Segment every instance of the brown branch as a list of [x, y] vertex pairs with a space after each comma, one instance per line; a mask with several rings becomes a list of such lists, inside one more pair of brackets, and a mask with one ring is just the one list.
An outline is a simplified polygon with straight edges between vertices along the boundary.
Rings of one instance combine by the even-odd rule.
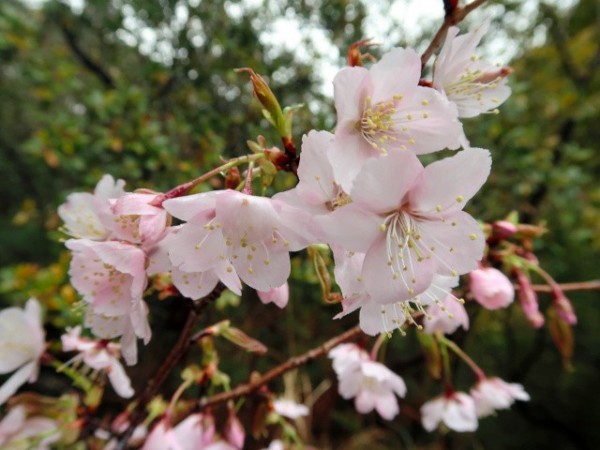
[[483, 4], [487, 0], [475, 0], [461, 8], [457, 6], [445, 17], [444, 21], [437, 32], [429, 45], [421, 57], [421, 62], [423, 69], [431, 57], [442, 44], [450, 27], [459, 23], [471, 12]]
[[[600, 290], [600, 280], [590, 280], [592, 281], [581, 282], [577, 282], [558, 284], [558, 285], [562, 291], [579, 291], [596, 290]], [[552, 287], [548, 285], [532, 285], [533, 290], [537, 292], [552, 292]]]
[[192, 342], [190, 338], [195, 327], [204, 309], [218, 298], [226, 287], [220, 282], [209, 295], [199, 300], [191, 302], [190, 312], [184, 325], [177, 341], [168, 355], [153, 377], [149, 380], [145, 390], [140, 396], [130, 416], [129, 425], [125, 432], [121, 436], [116, 450], [124, 450], [134, 430], [144, 417], [146, 405], [159, 391], [162, 385], [171, 371], [188, 349]]
[[334, 347], [357, 336], [361, 333], [361, 327], [357, 326], [327, 341], [321, 345], [299, 356], [293, 357], [280, 365], [272, 369], [263, 375], [252, 380], [245, 384], [241, 385], [230, 391], [217, 394], [201, 400], [200, 407], [202, 409], [218, 404], [223, 403], [236, 398], [247, 395], [255, 391], [272, 380], [277, 378], [289, 371], [306, 364], [312, 360], [322, 356], [327, 353]]
[[59, 21], [58, 25], [65, 38], [66, 42], [73, 53], [85, 67], [98, 77], [107, 88], [111, 89], [115, 89], [116, 86], [111, 76], [96, 62], [92, 60], [90, 56], [88, 56], [78, 44], [75, 34], [61, 21]]

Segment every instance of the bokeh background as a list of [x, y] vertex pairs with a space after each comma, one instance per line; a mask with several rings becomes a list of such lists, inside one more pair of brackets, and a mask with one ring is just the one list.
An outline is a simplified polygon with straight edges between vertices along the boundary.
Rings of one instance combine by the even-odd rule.
[[[370, 50], [376, 56], [395, 46], [411, 46], [423, 50], [443, 18], [442, 1], [428, 2], [426, 9], [412, 8], [417, 2], [322, 0], [93, 0], [75, 2], [2, 0], [0, 10], [0, 306], [20, 304], [33, 294], [42, 300], [48, 312], [47, 336], [57, 338], [63, 327], [79, 321], [78, 297], [67, 282], [68, 255], [63, 250], [56, 209], [71, 191], [91, 190], [105, 172], [126, 180], [128, 190], [144, 187], [162, 191], [217, 166], [222, 159], [247, 153], [246, 140], [263, 135], [271, 145], [278, 145], [277, 134], [267, 126], [246, 76], [232, 69], [247, 66], [264, 75], [283, 105], [304, 104], [297, 114], [294, 130], [296, 141], [310, 128], [331, 129], [335, 123], [330, 82], [350, 43], [373, 36], [381, 45]], [[562, 1], [491, 1], [462, 23], [463, 30], [487, 17], [494, 21], [482, 53], [515, 69], [510, 82], [514, 93], [497, 114], [466, 121], [465, 129], [473, 145], [491, 149], [494, 159], [493, 172], [485, 187], [470, 204], [470, 213], [488, 222], [518, 211], [523, 222], [546, 225], [548, 232], [535, 247], [542, 266], [560, 282], [600, 279], [600, 5], [596, 0]], [[389, 423], [372, 414], [360, 417], [336, 392], [329, 361], [320, 360], [275, 386], [312, 405], [312, 414], [300, 429], [307, 442], [319, 448], [359, 449], [366, 448], [600, 449], [600, 294], [594, 291], [570, 293], [580, 322], [574, 327], [575, 347], [572, 370], [565, 370], [547, 328], [530, 330], [517, 306], [494, 314], [471, 306], [472, 331], [456, 337], [485, 369], [507, 380], [524, 384], [533, 399], [482, 421], [476, 433], [424, 433], [417, 419], [420, 404], [441, 390], [427, 375], [414, 333], [392, 339], [386, 347], [386, 362], [407, 380], [410, 389], [399, 417]], [[284, 311], [262, 306], [248, 291], [242, 300], [225, 298], [204, 318], [207, 325], [228, 316], [239, 327], [271, 347], [268, 356], [257, 359], [223, 344], [221, 368], [231, 373], [233, 384], [247, 379], [250, 370], [263, 370], [316, 345], [357, 322], [355, 316], [332, 322], [338, 307], [322, 303], [316, 277], [303, 252], [293, 258], [292, 299]], [[154, 338], [140, 365], [130, 371], [139, 388], [169, 348], [186, 313], [174, 303], [152, 302]], [[36, 389], [57, 396], [70, 387], [49, 369]], [[474, 379], [464, 366], [457, 365], [457, 387], [469, 388]], [[116, 397], [99, 414], [112, 414], [123, 406]], [[294, 181], [281, 173], [274, 182], [280, 190]], [[544, 309], [550, 301], [543, 293], [539, 298]], [[200, 355], [192, 351], [186, 360], [191, 363]], [[220, 188], [219, 180], [200, 189]], [[170, 395], [177, 377], [164, 393]]]

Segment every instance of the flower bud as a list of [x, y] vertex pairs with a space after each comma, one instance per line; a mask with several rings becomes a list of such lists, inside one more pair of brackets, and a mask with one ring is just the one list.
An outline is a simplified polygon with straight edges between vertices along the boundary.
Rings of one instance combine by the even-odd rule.
[[510, 280], [500, 271], [491, 267], [475, 269], [469, 274], [470, 282], [470, 290], [476, 300], [483, 306], [488, 309], [492, 310], [506, 307], [514, 301], [514, 289]]
[[559, 317], [563, 321], [570, 325], [575, 325], [577, 322], [577, 318], [572, 304], [569, 299], [565, 296], [563, 290], [556, 284], [552, 284], [552, 291], [553, 303]]
[[538, 298], [536, 293], [533, 289], [529, 278], [520, 270], [516, 269], [515, 273], [517, 277], [519, 302], [525, 316], [533, 328], [539, 328], [544, 324], [545, 320], [539, 309]]
[[498, 240], [502, 240], [506, 239], [510, 237], [518, 231], [518, 229], [516, 225], [506, 220], [501, 220], [493, 223], [492, 228], [494, 235]]

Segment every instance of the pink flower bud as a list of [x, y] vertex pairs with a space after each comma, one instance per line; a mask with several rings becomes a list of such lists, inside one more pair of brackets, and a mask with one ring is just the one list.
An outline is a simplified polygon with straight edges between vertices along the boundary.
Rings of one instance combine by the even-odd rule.
[[565, 295], [561, 288], [555, 283], [552, 287], [552, 291], [553, 303], [560, 319], [564, 321], [570, 325], [575, 325], [577, 322], [577, 317], [574, 310], [573, 306], [569, 299]]
[[510, 222], [505, 220], [501, 220], [493, 223], [492, 226], [494, 234], [499, 240], [503, 240], [508, 238], [514, 234], [518, 231], [517, 226]]
[[519, 301], [522, 309], [527, 319], [534, 328], [539, 328], [544, 324], [545, 320], [539, 309], [538, 298], [536, 293], [532, 288], [530, 280], [522, 271], [517, 269], [515, 273], [517, 277]]
[[514, 301], [514, 289], [510, 280], [501, 272], [494, 268], [489, 267], [487, 268], [480, 268], [469, 273], [470, 281], [470, 290], [476, 300], [483, 306], [488, 309], [492, 310], [506, 307]]
[[287, 281], [281, 286], [271, 289], [268, 291], [257, 291], [258, 296], [262, 303], [266, 304], [269, 303], [273, 303], [280, 308], [284, 308], [287, 304], [289, 299], [289, 287]]

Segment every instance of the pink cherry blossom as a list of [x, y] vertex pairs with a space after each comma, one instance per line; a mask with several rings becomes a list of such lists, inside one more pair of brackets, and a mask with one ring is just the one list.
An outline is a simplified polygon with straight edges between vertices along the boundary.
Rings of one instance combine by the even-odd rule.
[[517, 400], [527, 401], [531, 399], [524, 389], [522, 385], [515, 383], [508, 383], [499, 378], [495, 377], [493, 378], [485, 378], [479, 381], [470, 391], [471, 395], [475, 402], [478, 417], [482, 417], [487, 416], [500, 409], [507, 409]]
[[134, 392], [131, 386], [131, 382], [119, 360], [120, 356], [120, 345], [111, 342], [99, 341], [80, 337], [81, 327], [77, 326], [66, 333], [61, 337], [64, 351], [68, 352], [73, 351], [78, 351], [79, 353], [71, 362], [81, 360], [92, 369], [105, 371], [116, 393], [122, 397], [127, 398], [133, 396]]
[[463, 35], [458, 36], [459, 28], [451, 27], [447, 33], [445, 42], [434, 64], [433, 86], [447, 95], [450, 101], [457, 105], [459, 117], [470, 118], [496, 108], [510, 96], [511, 91], [507, 84], [506, 76], [511, 73], [511, 69], [507, 67], [499, 68], [488, 62], [480, 59], [475, 54], [475, 49], [489, 28], [489, 22], [485, 22], [474, 30]]
[[191, 273], [204, 272], [210, 269], [215, 270], [221, 280], [227, 285], [226, 274], [235, 274], [248, 285], [258, 290], [265, 291], [281, 286], [288, 278], [290, 271], [289, 251], [299, 250], [307, 244], [299, 235], [284, 224], [280, 215], [280, 208], [286, 208], [270, 199], [244, 194], [230, 189], [206, 194], [198, 194], [166, 201], [162, 204], [168, 212], [178, 218], [187, 221], [172, 238], [168, 252], [173, 266], [183, 272]]
[[429, 334], [434, 334], [438, 332], [445, 334], [453, 334], [461, 325], [466, 331], [469, 327], [469, 317], [462, 303], [454, 295], [448, 294], [441, 303], [436, 303], [427, 308], [427, 314], [423, 323], [424, 331]]
[[435, 162], [424, 168], [413, 153], [397, 152], [367, 162], [355, 180], [350, 195], [353, 203], [340, 207], [330, 214], [314, 218], [327, 234], [328, 243], [348, 251], [365, 253], [361, 276], [364, 281], [365, 290], [376, 303], [389, 304], [410, 299], [427, 289], [431, 284], [434, 274], [453, 276], [469, 272], [477, 267], [477, 262], [482, 256], [485, 243], [481, 228], [473, 218], [462, 210], [465, 204], [477, 191], [488, 176], [490, 168], [490, 156], [487, 150], [473, 148], [461, 152], [452, 157]]
[[114, 215], [113, 220], [114, 237], [120, 240], [138, 244], [142, 244], [144, 248], [149, 248], [155, 243], [161, 239], [165, 231], [167, 224], [167, 212], [161, 207], [157, 207], [149, 204], [157, 198], [157, 194], [145, 193], [127, 193], [115, 200], [112, 210]]
[[287, 210], [295, 211], [294, 216], [290, 218], [295, 222], [289, 224], [311, 242], [323, 240], [323, 233], [315, 223], [310, 220], [310, 216], [326, 214], [338, 207], [351, 202], [348, 195], [334, 179], [332, 167], [328, 157], [335, 143], [335, 136], [329, 132], [313, 130], [303, 137], [301, 157], [297, 173], [299, 181], [295, 188], [277, 194], [272, 198], [277, 202], [281, 202], [291, 207]]
[[263, 304], [273, 303], [280, 308], [284, 308], [287, 304], [289, 300], [289, 287], [286, 281], [282, 286], [273, 288], [268, 291], [257, 291], [257, 295]]
[[473, 431], [477, 429], [478, 423], [476, 408], [474, 400], [468, 394], [460, 392], [450, 392], [432, 399], [421, 406], [421, 416], [423, 427], [428, 431], [432, 431], [442, 422], [449, 428], [460, 432]]
[[15, 371], [4, 383], [0, 388], [0, 404], [2, 404], [16, 392], [21, 385], [27, 382], [33, 383], [37, 380], [39, 369], [39, 361], [45, 350], [45, 334], [42, 326], [40, 305], [36, 299], [32, 298], [27, 301], [24, 308], [12, 307], [0, 311], [0, 375]]
[[88, 321], [95, 324], [93, 331], [99, 337], [108, 339], [118, 336], [123, 336], [122, 342], [123, 354], [128, 364], [134, 364], [136, 359], [135, 353], [135, 336], [142, 338], [147, 343], [150, 339], [151, 333], [147, 320], [147, 309], [142, 299], [147, 280], [145, 268], [146, 256], [143, 250], [134, 245], [123, 242], [111, 241], [98, 242], [87, 239], [68, 240], [65, 245], [74, 253], [70, 266], [69, 273], [71, 277], [71, 283], [89, 305]]
[[216, 438], [214, 427], [214, 422], [211, 416], [207, 416], [202, 414], [192, 414], [186, 418], [176, 426], [172, 427], [169, 418], [165, 417], [155, 425], [145, 442], [141, 450], [195, 450], [199, 449], [208, 450], [236, 450], [236, 448], [225, 442]]
[[112, 222], [111, 200], [120, 197], [125, 194], [123, 188], [126, 183], [122, 180], [115, 181], [111, 175], [104, 175], [95, 188], [94, 194], [86, 193], [72, 193], [67, 197], [67, 201], [58, 208], [58, 214], [65, 223], [65, 231], [70, 235], [76, 238], [84, 238], [96, 240], [103, 240], [108, 239], [111, 234]]
[[49, 450], [51, 445], [61, 439], [61, 435], [58, 425], [55, 421], [45, 417], [39, 416], [27, 417], [26, 408], [19, 405], [12, 408], [0, 422], [0, 447], [7, 450], [12, 449], [16, 450], [23, 449]]
[[290, 419], [296, 419], [300, 417], [307, 416], [309, 413], [309, 408], [306, 406], [287, 399], [278, 399], [273, 402], [273, 407], [276, 413], [281, 416], [286, 417]]
[[341, 70], [334, 79], [334, 93], [338, 122], [336, 128], [336, 144], [330, 155], [335, 176], [345, 191], [350, 190], [353, 179], [367, 159], [379, 156], [388, 152], [409, 149], [417, 154], [434, 152], [447, 148], [458, 149], [461, 126], [457, 119], [455, 110], [445, 98], [433, 89], [418, 86], [421, 73], [421, 64], [419, 55], [412, 49], [396, 48], [387, 53], [368, 70], [362, 67], [347, 67]]
[[341, 344], [331, 350], [328, 355], [333, 361], [333, 366], [339, 381], [338, 389], [341, 396], [346, 399], [354, 398], [357, 411], [363, 414], [370, 412], [374, 409], [378, 412], [380, 416], [388, 420], [392, 419], [400, 412], [396, 396], [404, 397], [406, 393], [406, 386], [402, 378], [394, 373], [382, 364], [372, 360], [366, 352], [353, 344]]
[[500, 271], [492, 267], [482, 267], [469, 273], [470, 286], [470, 290], [475, 300], [487, 309], [493, 310], [506, 307], [514, 301], [514, 288], [511, 281]]
[[[384, 333], [388, 334], [397, 329], [404, 333], [400, 327], [407, 322], [417, 325], [412, 317], [413, 313], [422, 313], [427, 319], [424, 324], [433, 330], [438, 329], [442, 326], [437, 324], [438, 320], [446, 327], [457, 327], [466, 320], [466, 328], [468, 328], [468, 317], [459, 300], [451, 294], [451, 289], [458, 284], [458, 277], [451, 277], [434, 274], [432, 282], [424, 292], [408, 300], [385, 304], [372, 301], [369, 295], [365, 292], [362, 278], [360, 274], [365, 255], [360, 253], [335, 251], [335, 277], [344, 297], [342, 301], [343, 311], [334, 318], [340, 318], [360, 308], [360, 326], [363, 332], [370, 335]], [[440, 306], [444, 305], [442, 299], [448, 298], [448, 310], [441, 318], [437, 317], [438, 312], [442, 312]], [[428, 309], [424, 308], [429, 305], [435, 305]]]

